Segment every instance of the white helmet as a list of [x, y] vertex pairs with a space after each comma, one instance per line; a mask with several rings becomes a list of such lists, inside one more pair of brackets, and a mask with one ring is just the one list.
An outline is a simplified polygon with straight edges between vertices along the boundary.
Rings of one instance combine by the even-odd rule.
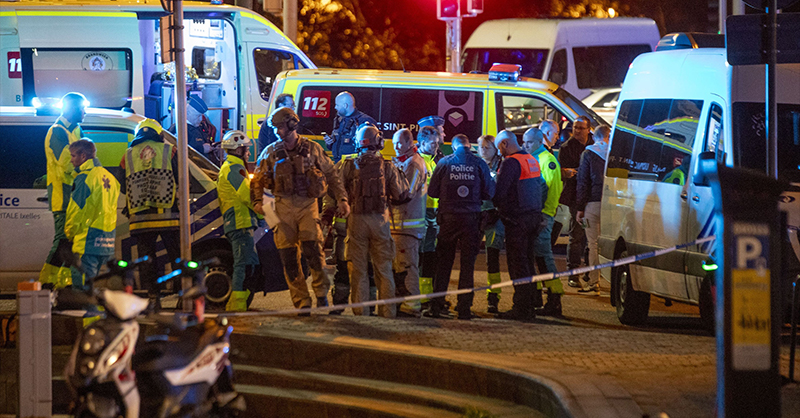
[[252, 142], [243, 132], [236, 130], [232, 130], [225, 133], [221, 144], [223, 149], [229, 150], [233, 150], [243, 146], [250, 146]]

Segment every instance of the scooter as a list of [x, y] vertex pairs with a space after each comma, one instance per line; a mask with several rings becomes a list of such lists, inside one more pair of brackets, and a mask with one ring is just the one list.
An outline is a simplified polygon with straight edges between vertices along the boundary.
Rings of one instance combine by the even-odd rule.
[[[193, 315], [170, 318], [160, 315], [153, 315], [149, 301], [125, 292], [105, 289], [92, 289], [89, 293], [73, 292], [59, 295], [60, 305], [97, 304], [105, 308], [106, 317], [87, 327], [79, 337], [66, 368], [67, 381], [74, 392], [76, 400], [73, 410], [75, 417], [109, 418], [121, 416], [126, 418], [149, 417], [236, 416], [245, 408], [244, 399], [234, 391], [232, 381], [232, 368], [228, 359], [230, 327], [225, 317], [203, 322], [202, 303], [197, 303], [198, 309]], [[148, 317], [167, 332], [146, 338], [144, 342], [137, 345], [140, 329], [135, 317], [146, 311], [151, 311]], [[173, 277], [194, 276], [208, 265], [219, 261], [211, 260], [203, 263], [189, 261], [180, 263], [180, 268], [158, 280], [163, 282]], [[144, 262], [139, 260], [122, 267], [113, 264], [110, 272], [95, 278], [93, 284], [110, 275], [120, 275]], [[204, 294], [203, 286], [194, 286], [182, 295], [182, 303], [192, 303]]]

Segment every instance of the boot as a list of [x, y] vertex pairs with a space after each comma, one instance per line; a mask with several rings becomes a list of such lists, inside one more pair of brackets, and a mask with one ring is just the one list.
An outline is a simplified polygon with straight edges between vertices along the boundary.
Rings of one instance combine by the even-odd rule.
[[532, 299], [532, 305], [534, 309], [542, 307], [543, 305], [542, 290], [540, 289], [535, 289], [533, 290]]
[[488, 293], [487, 297], [488, 305], [488, 312], [491, 313], [495, 314], [499, 313], [499, 294], [495, 293]]
[[330, 306], [328, 304], [328, 302], [327, 297], [318, 297], [316, 298], [317, 302], [317, 308]]
[[250, 295], [250, 291], [247, 290], [243, 291], [233, 291], [226, 305], [226, 312], [243, 312], [247, 311], [247, 300]]
[[546, 303], [543, 308], [536, 309], [536, 314], [542, 316], [546, 316], [559, 317], [563, 316], [562, 313], [561, 294], [549, 294]]
[[512, 308], [512, 310], [500, 313], [495, 317], [499, 319], [509, 320], [513, 320], [525, 322], [531, 321], [535, 319], [535, 312], [531, 309], [522, 309], [516, 306]]

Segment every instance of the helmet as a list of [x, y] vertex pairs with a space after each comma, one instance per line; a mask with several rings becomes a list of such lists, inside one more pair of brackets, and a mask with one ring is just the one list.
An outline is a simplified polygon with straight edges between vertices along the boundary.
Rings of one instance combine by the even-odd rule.
[[251, 145], [252, 141], [243, 132], [236, 130], [232, 130], [225, 133], [222, 142], [222, 148], [228, 150], [233, 150], [243, 146], [247, 146]]
[[144, 119], [137, 124], [135, 131], [135, 136], [134, 140], [143, 139], [148, 139], [155, 140], [155, 136], [160, 136], [163, 130], [160, 124], [156, 121], [148, 118]]
[[280, 126], [285, 124], [287, 128], [291, 131], [295, 130], [299, 122], [299, 118], [297, 114], [290, 108], [286, 107], [282, 107], [277, 109], [272, 112], [268, 120], [268, 125], [273, 128]]
[[372, 124], [368, 122], [363, 122], [358, 128], [356, 132], [356, 147], [360, 150], [366, 149], [377, 150], [383, 148], [383, 139], [380, 130]]

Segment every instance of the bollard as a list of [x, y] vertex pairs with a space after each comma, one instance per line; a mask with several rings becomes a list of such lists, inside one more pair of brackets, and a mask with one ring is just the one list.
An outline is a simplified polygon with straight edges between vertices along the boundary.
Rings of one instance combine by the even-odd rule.
[[18, 334], [19, 370], [19, 417], [25, 418], [32, 417], [52, 417], [52, 369], [51, 324], [51, 292], [47, 290], [38, 290], [24, 291], [20, 290], [17, 294], [19, 326]]
[[715, 220], [718, 231], [714, 256], [721, 267], [716, 272], [717, 412], [719, 417], [781, 417], [779, 359], [779, 333], [782, 322], [781, 309], [781, 225], [785, 223], [785, 215], [778, 210], [778, 199], [785, 185], [761, 173], [745, 169], [736, 169], [716, 164], [713, 154], [701, 153], [699, 160], [699, 172], [707, 177], [712, 188], [715, 204]]

